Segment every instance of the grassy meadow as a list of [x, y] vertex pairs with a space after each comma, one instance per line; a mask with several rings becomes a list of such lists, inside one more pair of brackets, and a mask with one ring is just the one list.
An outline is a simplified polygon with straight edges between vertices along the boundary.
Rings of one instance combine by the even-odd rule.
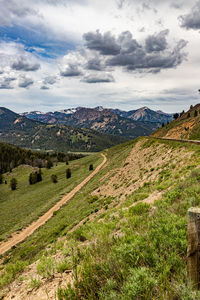
[[[26, 226], [43, 214], [67, 193], [80, 183], [83, 179], [89, 175], [89, 165], [93, 164], [95, 168], [102, 160], [102, 157], [98, 154], [86, 157], [78, 160], [72, 161], [67, 165], [64, 163], [59, 163], [50, 169], [42, 168], [42, 181], [32, 185], [29, 184], [29, 174], [38, 169], [28, 166], [20, 166], [11, 172], [4, 175], [4, 180], [6, 180], [8, 184], [0, 184], [0, 204], [1, 208], [0, 213], [0, 239], [4, 239], [14, 231], [19, 230]], [[17, 190], [11, 192], [10, 185], [10, 180], [15, 177], [18, 181]], [[66, 179], [66, 168], [70, 168], [72, 173], [72, 178]], [[56, 184], [52, 182], [51, 177], [52, 174], [56, 174], [58, 179]]]

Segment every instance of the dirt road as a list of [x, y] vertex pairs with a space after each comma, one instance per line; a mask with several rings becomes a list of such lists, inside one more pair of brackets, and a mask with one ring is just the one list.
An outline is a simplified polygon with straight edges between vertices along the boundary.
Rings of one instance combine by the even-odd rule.
[[57, 211], [66, 203], [72, 198], [73, 198], [76, 193], [94, 176], [98, 173], [102, 166], [106, 163], [107, 159], [105, 155], [101, 154], [104, 158], [102, 163], [99, 165], [97, 167], [93, 172], [78, 185], [70, 192], [59, 201], [50, 209], [43, 215], [37, 220], [31, 224], [26, 228], [19, 233], [14, 233], [10, 239], [8, 241], [0, 243], [0, 254], [2, 254], [9, 250], [11, 248], [24, 240], [29, 236], [37, 229], [48, 221], [53, 215], [53, 213]]

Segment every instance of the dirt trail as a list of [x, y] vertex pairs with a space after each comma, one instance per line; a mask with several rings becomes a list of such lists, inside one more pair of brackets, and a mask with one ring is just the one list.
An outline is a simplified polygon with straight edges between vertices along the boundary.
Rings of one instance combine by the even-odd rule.
[[99, 165], [97, 167], [93, 172], [78, 185], [70, 192], [59, 201], [50, 209], [43, 215], [37, 220], [31, 224], [26, 228], [19, 233], [14, 233], [11, 238], [7, 241], [2, 243], [0, 243], [0, 254], [4, 253], [17, 244], [21, 242], [27, 238], [29, 236], [37, 229], [48, 221], [53, 215], [53, 213], [60, 209], [60, 208], [72, 198], [73, 198], [76, 193], [94, 176], [98, 173], [102, 166], [106, 163], [107, 159], [105, 155], [101, 154], [104, 158], [102, 163]]

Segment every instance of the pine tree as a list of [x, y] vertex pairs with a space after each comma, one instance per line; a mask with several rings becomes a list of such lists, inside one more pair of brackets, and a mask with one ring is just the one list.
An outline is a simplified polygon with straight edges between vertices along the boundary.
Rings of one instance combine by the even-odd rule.
[[69, 167], [66, 171], [66, 177], [67, 179], [71, 178], [71, 169]]
[[89, 169], [89, 171], [92, 171], [93, 169], [93, 164], [90, 164]]
[[0, 174], [0, 184], [4, 183], [3, 182], [3, 176], [4, 175]]
[[37, 182], [41, 182], [42, 180], [42, 172], [40, 167], [39, 170], [37, 173]]
[[12, 178], [10, 182], [11, 191], [12, 190], [16, 190], [17, 186], [17, 182], [16, 178]]

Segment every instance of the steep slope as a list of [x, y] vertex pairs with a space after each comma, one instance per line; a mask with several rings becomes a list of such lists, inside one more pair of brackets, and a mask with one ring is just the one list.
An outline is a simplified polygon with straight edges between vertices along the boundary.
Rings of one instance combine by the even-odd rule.
[[[41, 228], [16, 248], [3, 257], [0, 278], [0, 287], [17, 279], [2, 291], [6, 299], [55, 299], [56, 294], [59, 300], [72, 299], [164, 299], [181, 299], [199, 299], [200, 293], [192, 290], [186, 275], [187, 239], [187, 211], [189, 207], [200, 205], [199, 192], [200, 168], [199, 146], [171, 141], [162, 141], [145, 138], [140, 139], [106, 150], [107, 162], [103, 169], [64, 207], [59, 211]], [[17, 278], [19, 271], [21, 276]]]
[[138, 120], [136, 121], [123, 115], [122, 116], [114, 111], [110, 109], [106, 109], [102, 107], [97, 107], [93, 109], [89, 108], [79, 107], [72, 110], [66, 110], [53, 112], [49, 112], [44, 114], [37, 112], [24, 113], [24, 115], [31, 119], [35, 119], [35, 120], [50, 124], [66, 124], [71, 126], [75, 126], [81, 128], [89, 128], [107, 134], [117, 135], [130, 138], [135, 138], [139, 136], [143, 136], [148, 135], [157, 129], [158, 122], [148, 122], [148, 119], [144, 120]]
[[47, 125], [37, 121], [29, 119], [23, 116], [17, 114], [5, 108], [0, 108], [0, 141], [11, 143], [22, 147], [34, 149], [50, 150], [57, 151], [99, 151], [105, 148], [110, 147], [119, 143], [126, 140], [122, 138], [109, 135], [105, 135], [96, 131], [87, 129], [82, 129], [64, 125]]
[[180, 117], [173, 121], [169, 124], [164, 126], [165, 127], [158, 129], [154, 134], [153, 132], [152, 136], [157, 137], [161, 137], [177, 139], [183, 139], [200, 140], [200, 104], [197, 104], [189, 110], [181, 115]]

